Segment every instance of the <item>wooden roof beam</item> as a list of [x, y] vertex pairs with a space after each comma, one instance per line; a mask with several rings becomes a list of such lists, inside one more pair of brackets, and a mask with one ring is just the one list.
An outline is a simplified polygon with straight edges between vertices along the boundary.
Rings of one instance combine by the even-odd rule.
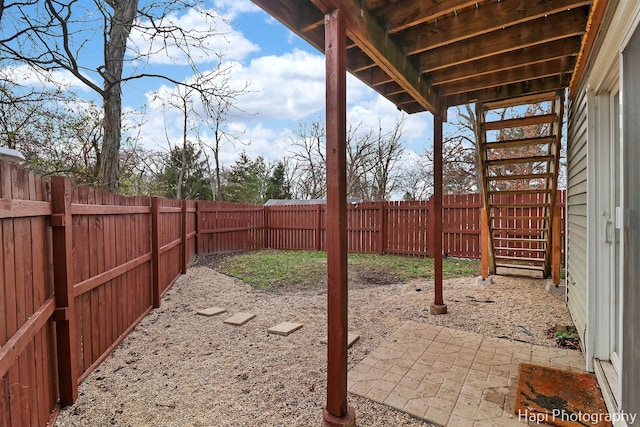
[[555, 0], [551, 2], [547, 0], [520, 0], [515, 2], [509, 1], [493, 2], [476, 8], [472, 8], [460, 14], [452, 15], [440, 20], [411, 28], [403, 32], [401, 36], [394, 39], [397, 43], [405, 48], [409, 56], [415, 54], [479, 36], [483, 36], [495, 31], [501, 31], [517, 25], [537, 24], [538, 20], [544, 20], [556, 14], [561, 16], [565, 19], [575, 16], [581, 23], [583, 29], [588, 16], [588, 11], [582, 7], [591, 3], [591, 0]]
[[423, 72], [429, 72], [508, 52], [528, 47], [582, 35], [584, 31], [584, 19], [579, 19], [575, 13], [555, 14], [545, 19], [544, 25], [537, 23], [519, 24], [519, 26], [513, 27], [508, 31], [497, 31], [484, 35], [476, 40], [459, 42], [432, 50], [426, 53], [417, 55], [419, 67]]
[[558, 76], [564, 73], [570, 73], [573, 68], [574, 57], [566, 57], [531, 65], [520, 67], [489, 75], [471, 76], [468, 79], [444, 84], [437, 86], [440, 94], [444, 96], [457, 94], [515, 83], [552, 76]]
[[[359, 0], [312, 0], [313, 4], [325, 13], [338, 9], [344, 13], [347, 20], [347, 34], [381, 69], [391, 77], [414, 99], [425, 109], [435, 113], [440, 112], [440, 106], [436, 94], [426, 83], [417, 69], [406, 57], [402, 50], [389, 38], [387, 33], [369, 12], [361, 8]], [[299, 6], [304, 7], [305, 3]]]
[[392, 34], [420, 24], [434, 20], [446, 15], [460, 11], [466, 8], [473, 7], [478, 3], [478, 0], [451, 0], [447, 1], [435, 0], [418, 1], [404, 2], [400, 8], [396, 2], [391, 2], [386, 6], [374, 12], [376, 16], [385, 15], [387, 18], [387, 24], [390, 34]]
[[460, 94], [442, 97], [443, 106], [448, 107], [466, 104], [474, 102], [489, 102], [521, 97], [526, 95], [566, 89], [570, 80], [570, 74], [565, 74], [561, 76], [527, 81], [473, 92], [466, 94]]
[[467, 79], [471, 76], [475, 76], [488, 75], [522, 66], [536, 64], [541, 62], [565, 57], [575, 55], [580, 46], [581, 39], [578, 35], [574, 37], [555, 41], [539, 46], [532, 46], [523, 48], [482, 59], [481, 59], [458, 65], [454, 67], [441, 69], [428, 74], [429, 78], [433, 85], [448, 83]]

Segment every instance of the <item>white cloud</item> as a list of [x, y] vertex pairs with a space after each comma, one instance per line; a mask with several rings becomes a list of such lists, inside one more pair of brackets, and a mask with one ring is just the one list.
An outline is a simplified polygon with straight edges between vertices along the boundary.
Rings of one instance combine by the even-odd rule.
[[249, 89], [251, 93], [243, 97], [239, 105], [244, 111], [259, 113], [253, 120], [269, 120], [273, 119], [288, 120], [297, 120], [324, 109], [325, 103], [325, 78], [324, 57], [299, 50], [277, 56], [273, 55], [260, 57], [252, 60], [248, 66], [236, 69], [233, 73], [233, 78], [251, 83]]
[[[138, 53], [144, 55], [150, 64], [177, 65], [187, 65], [191, 61], [197, 64], [216, 63], [219, 56], [227, 60], [236, 60], [244, 58], [250, 53], [258, 51], [259, 47], [244, 37], [242, 33], [234, 29], [227, 20], [214, 10], [198, 9], [193, 8], [181, 15], [172, 14], [166, 17], [159, 25], [168, 26], [173, 26], [188, 30], [184, 38], [177, 32], [171, 32], [179, 38], [165, 37], [151, 31], [147, 33], [134, 26], [129, 41], [129, 56], [135, 58]], [[198, 39], [198, 47], [191, 43], [185, 37]], [[141, 20], [138, 25], [142, 27], [148, 27], [149, 23]]]
[[215, 0], [214, 4], [217, 9], [220, 10], [222, 14], [231, 18], [235, 17], [242, 13], [251, 13], [260, 11], [261, 9], [249, 0]]
[[[241, 135], [241, 140], [251, 145], [225, 143], [220, 158], [225, 165], [233, 164], [243, 149], [252, 159], [261, 156], [268, 160], [277, 160], [288, 154], [290, 143], [289, 137], [292, 133], [289, 127], [295, 127], [295, 122], [312, 119], [323, 120], [325, 105], [325, 61], [323, 56], [299, 50], [281, 55], [272, 55], [256, 58], [244, 66], [239, 63], [224, 63], [232, 69], [229, 75], [231, 84], [240, 86], [249, 81], [249, 92], [238, 98], [237, 107], [248, 114], [229, 117], [228, 128], [236, 135]], [[397, 110], [395, 106], [350, 74], [347, 81], [348, 121], [353, 124], [362, 123], [362, 129], [377, 129], [379, 122], [387, 130], [391, 130], [398, 118], [405, 116], [403, 140], [406, 144], [408, 151], [421, 152], [432, 142], [432, 116], [428, 114], [407, 115]], [[159, 90], [159, 96], [154, 98], [147, 94], [147, 104], [155, 117], [149, 119], [148, 128], [142, 133], [150, 140], [165, 141], [163, 116], [165, 113], [169, 133], [172, 140], [180, 140], [182, 131], [179, 125], [181, 121], [179, 113], [162, 112], [160, 100], [168, 98], [175, 89], [163, 86]]]
[[22, 86], [47, 89], [74, 90], [90, 91], [89, 87], [72, 74], [65, 70], [47, 71], [35, 68], [26, 64], [23, 65], [8, 67], [0, 69], [0, 78], [8, 80]]

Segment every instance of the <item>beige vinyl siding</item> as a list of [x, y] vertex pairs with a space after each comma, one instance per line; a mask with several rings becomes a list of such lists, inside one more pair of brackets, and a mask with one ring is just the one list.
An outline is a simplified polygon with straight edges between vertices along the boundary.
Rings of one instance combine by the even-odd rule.
[[583, 344], [586, 345], [587, 309], [587, 266], [587, 127], [587, 98], [583, 90], [571, 103], [569, 107], [567, 145], [567, 255], [566, 263], [568, 307]]

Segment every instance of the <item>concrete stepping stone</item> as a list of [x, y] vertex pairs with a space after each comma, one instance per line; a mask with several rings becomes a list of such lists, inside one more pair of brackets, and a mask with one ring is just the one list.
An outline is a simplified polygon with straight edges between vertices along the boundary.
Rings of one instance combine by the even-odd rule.
[[210, 308], [202, 309], [197, 311], [197, 314], [200, 315], [208, 317], [215, 316], [223, 313], [227, 311], [226, 309], [218, 307], [208, 307]]
[[[360, 335], [356, 333], [350, 332], [348, 334], [347, 344], [347, 348], [351, 348], [360, 338]], [[327, 338], [326, 338], [321, 341], [321, 343], [326, 344], [327, 344], [328, 340]]]
[[267, 332], [271, 334], [281, 335], [282, 336], [287, 336], [292, 333], [303, 327], [303, 324], [299, 323], [283, 322], [279, 324], [268, 329]]
[[225, 322], [223, 323], [237, 326], [241, 326], [243, 325], [252, 319], [256, 316], [254, 313], [243, 312], [239, 312], [223, 321]]

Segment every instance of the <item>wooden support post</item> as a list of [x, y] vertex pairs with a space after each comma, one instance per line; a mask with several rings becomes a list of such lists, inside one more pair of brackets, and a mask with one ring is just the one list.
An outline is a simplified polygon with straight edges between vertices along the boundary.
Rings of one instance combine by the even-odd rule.
[[59, 390], [61, 407], [73, 404], [78, 396], [78, 390], [77, 381], [79, 377], [79, 369], [78, 362], [81, 358], [78, 342], [79, 334], [75, 322], [76, 317], [75, 310], [73, 287], [73, 266], [72, 262], [73, 254], [73, 237], [71, 207], [72, 185], [69, 178], [59, 177], [51, 177], [52, 220], [51, 218], [52, 231], [54, 282], [54, 288], [56, 307], [56, 311], [66, 312], [66, 316], [60, 316], [56, 321], [56, 342]]
[[187, 242], [188, 238], [187, 219], [188, 221], [188, 203], [187, 199], [182, 201], [181, 222], [181, 231], [182, 235], [181, 248], [182, 253], [181, 266], [181, 273], [186, 274], [189, 261], [188, 248]]
[[562, 258], [562, 244], [560, 207], [556, 205], [554, 208], [552, 222], [552, 274], [553, 282], [557, 288], [560, 283], [560, 270]]
[[430, 314], [447, 314], [447, 308], [443, 300], [443, 280], [442, 221], [443, 170], [443, 156], [442, 152], [443, 138], [443, 116], [437, 113], [434, 117], [434, 193], [432, 197], [433, 201], [433, 221], [432, 225], [433, 245], [434, 273], [434, 284], [435, 290], [434, 301], [430, 308]]
[[348, 318], [347, 255], [346, 177], [346, 22], [339, 9], [325, 15], [326, 94], [326, 161], [327, 211], [326, 215], [327, 263], [327, 300], [328, 314], [327, 403], [323, 413], [323, 427], [355, 426], [355, 411], [347, 406], [347, 352]]
[[491, 237], [489, 230], [489, 223], [487, 207], [483, 206], [481, 209], [481, 275], [483, 280], [487, 279], [489, 272], [489, 248], [490, 246], [489, 241]]
[[152, 218], [151, 225], [152, 249], [151, 247], [152, 255], [152, 300], [153, 308], [159, 308], [160, 306], [161, 296], [159, 274], [160, 268], [160, 260], [159, 227], [159, 198], [153, 197], [151, 200], [151, 212]]

